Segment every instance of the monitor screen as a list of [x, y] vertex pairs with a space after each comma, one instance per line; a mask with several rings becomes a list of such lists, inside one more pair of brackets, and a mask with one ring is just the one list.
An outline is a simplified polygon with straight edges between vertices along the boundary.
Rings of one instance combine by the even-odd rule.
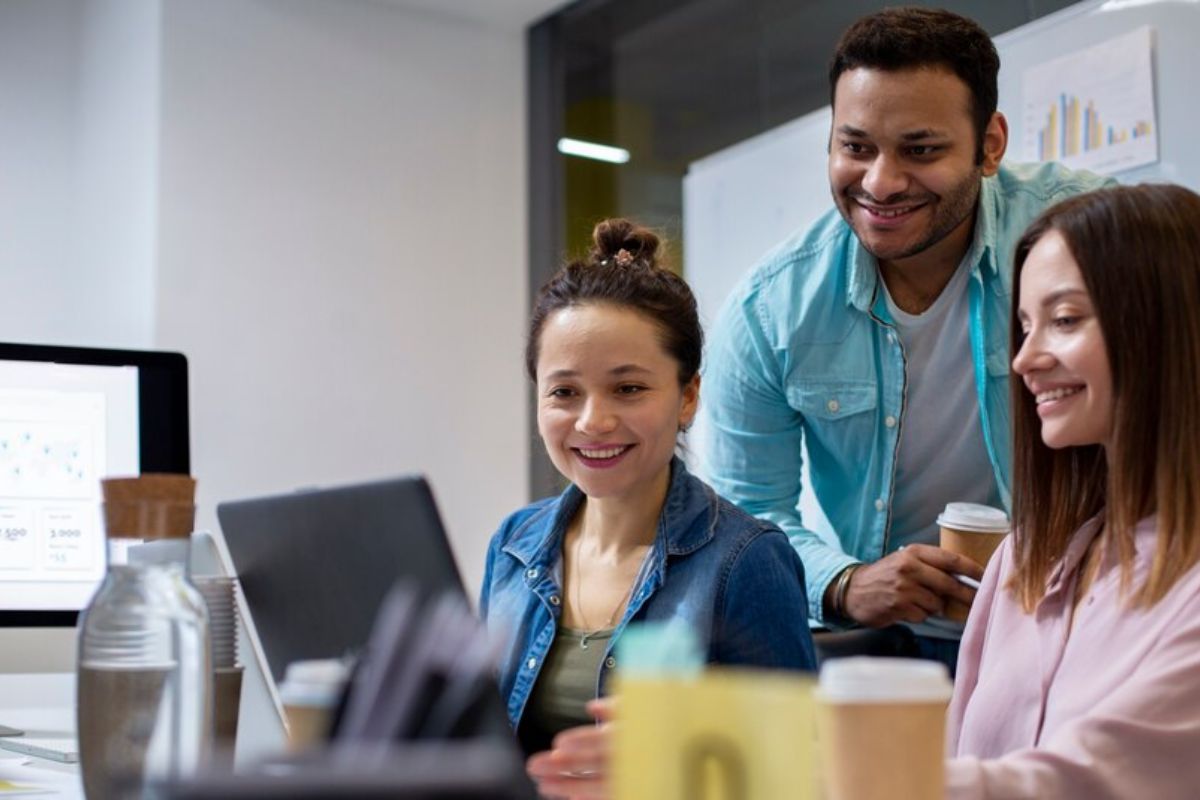
[[74, 625], [78, 611], [85, 607], [106, 569], [106, 546], [100, 510], [100, 478], [158, 471], [189, 472], [186, 361], [180, 354], [0, 344], [0, 625]]

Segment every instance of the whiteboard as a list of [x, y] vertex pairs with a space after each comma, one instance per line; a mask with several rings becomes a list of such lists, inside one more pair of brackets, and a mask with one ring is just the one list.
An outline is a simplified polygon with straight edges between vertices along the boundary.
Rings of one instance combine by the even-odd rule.
[[[712, 324], [723, 302], [743, 275], [768, 251], [833, 207], [826, 172], [827, 145], [832, 112], [828, 106], [692, 163], [683, 181], [684, 274], [695, 292], [706, 329]], [[1022, 138], [1021, 80], [1026, 69], [1071, 51], [1093, 45], [1146, 25], [1152, 28], [1159, 162], [1115, 175], [1121, 182], [1170, 181], [1200, 191], [1200, 149], [1192, 144], [1200, 131], [1200, 0], [1087, 0], [994, 38], [1002, 62], [998, 80], [1000, 110], [1009, 118], [1009, 158], [1016, 158]], [[801, 496], [801, 511], [806, 525], [828, 536], [830, 527], [808, 491]], [[700, 475], [704, 475], [703, 435], [698, 435], [688, 461]], [[811, 486], [806, 473], [803, 486]]]
[[[831, 110], [828, 106], [690, 164], [683, 182], [685, 274], [697, 295], [704, 321], [711, 322], [734, 284], [764, 253], [832, 208], [826, 173], [826, 156]], [[1200, 126], [1200, 0], [1087, 0], [995, 38], [1002, 64], [998, 80], [999, 107], [1009, 121], [1009, 159], [1016, 157], [1022, 137], [1021, 78], [1026, 69], [1073, 50], [1093, 45], [1148, 24], [1153, 29], [1159, 162], [1116, 175], [1121, 182], [1171, 181], [1200, 191], [1200, 150], [1193, 143]]]

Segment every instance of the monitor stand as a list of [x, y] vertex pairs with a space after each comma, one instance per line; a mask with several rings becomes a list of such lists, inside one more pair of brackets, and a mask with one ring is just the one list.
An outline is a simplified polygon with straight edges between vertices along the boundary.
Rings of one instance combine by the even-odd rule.
[[4, 725], [0, 725], [0, 737], [11, 736], [19, 736], [24, 735], [24, 731], [14, 728], [9, 727]]

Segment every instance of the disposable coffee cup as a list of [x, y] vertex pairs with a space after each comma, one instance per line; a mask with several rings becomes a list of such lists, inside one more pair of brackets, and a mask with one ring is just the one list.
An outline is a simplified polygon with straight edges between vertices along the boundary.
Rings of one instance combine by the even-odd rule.
[[[944, 549], [971, 559], [982, 567], [986, 567], [993, 553], [997, 550], [1010, 529], [1010, 523], [1004, 511], [991, 507], [974, 503], [954, 502], [948, 504], [937, 520], [940, 530], [940, 546]], [[949, 600], [943, 613], [946, 618], [964, 623], [969, 613], [969, 605], [955, 600]]]
[[328, 739], [332, 714], [338, 703], [348, 676], [348, 664], [338, 659], [295, 661], [287, 667], [284, 680], [279, 688], [280, 698], [284, 709], [288, 734], [289, 749], [299, 751], [318, 746]]
[[819, 739], [826, 800], [942, 800], [944, 792], [944, 745], [946, 708], [953, 688], [946, 667], [938, 662], [909, 659], [855, 657], [827, 661], [821, 669], [817, 694]]

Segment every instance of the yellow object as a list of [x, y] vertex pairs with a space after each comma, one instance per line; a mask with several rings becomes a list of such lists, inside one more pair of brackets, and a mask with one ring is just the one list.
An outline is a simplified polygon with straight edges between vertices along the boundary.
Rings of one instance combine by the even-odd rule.
[[779, 798], [814, 800], [817, 796], [816, 729], [812, 681], [798, 676], [765, 671], [717, 669], [692, 678], [626, 678], [619, 680], [614, 745], [613, 782], [616, 800], [741, 800]]
[[15, 783], [7, 780], [0, 780], [0, 796], [9, 796], [45, 794], [53, 792], [52, 789], [32, 785]]

